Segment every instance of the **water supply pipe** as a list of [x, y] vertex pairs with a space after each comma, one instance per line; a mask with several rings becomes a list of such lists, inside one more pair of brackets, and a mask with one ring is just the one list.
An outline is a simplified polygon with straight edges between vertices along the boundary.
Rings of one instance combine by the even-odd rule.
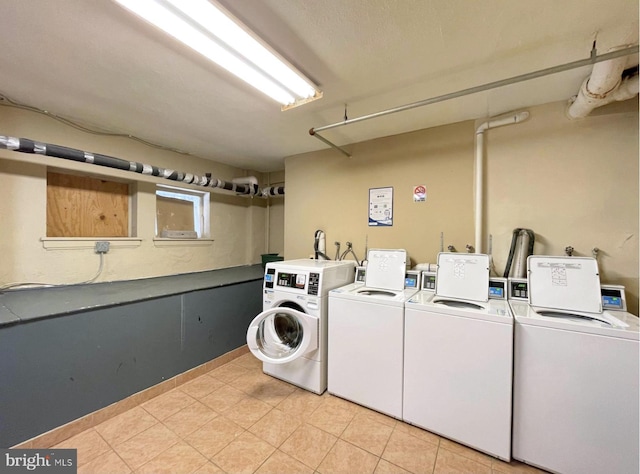
[[528, 111], [520, 111], [511, 114], [488, 119], [479, 125], [476, 129], [475, 166], [475, 243], [474, 248], [476, 253], [482, 253], [483, 215], [483, 202], [484, 188], [483, 184], [484, 178], [483, 164], [484, 160], [484, 134], [487, 130], [503, 126], [515, 124], [525, 121], [530, 115]]

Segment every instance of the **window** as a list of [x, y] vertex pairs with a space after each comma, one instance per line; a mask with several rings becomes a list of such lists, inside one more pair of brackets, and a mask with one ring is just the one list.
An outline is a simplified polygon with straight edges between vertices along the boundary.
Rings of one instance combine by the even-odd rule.
[[84, 176], [58, 173], [49, 171], [47, 175], [47, 237], [129, 237], [129, 184]]
[[209, 197], [210, 193], [163, 185], [157, 185], [156, 192], [156, 236], [162, 238], [209, 238], [210, 234], [209, 227]]

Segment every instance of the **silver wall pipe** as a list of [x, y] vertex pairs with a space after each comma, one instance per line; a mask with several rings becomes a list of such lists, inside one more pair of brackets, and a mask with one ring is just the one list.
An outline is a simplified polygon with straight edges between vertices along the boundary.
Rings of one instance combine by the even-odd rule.
[[317, 133], [313, 128], [309, 130], [309, 134], [313, 136], [326, 144], [339, 151], [345, 155], [350, 158], [352, 155], [345, 150], [339, 146], [333, 143]]
[[477, 86], [423, 100], [370, 114], [319, 127], [315, 127], [309, 130], [310, 135], [315, 137], [344, 153], [349, 156], [344, 150], [318, 135], [319, 132], [379, 117], [461, 97], [493, 89], [550, 75], [586, 66], [619, 57], [637, 54], [639, 49], [638, 44], [615, 51], [609, 52], [598, 56], [594, 45], [589, 58], [560, 65]]

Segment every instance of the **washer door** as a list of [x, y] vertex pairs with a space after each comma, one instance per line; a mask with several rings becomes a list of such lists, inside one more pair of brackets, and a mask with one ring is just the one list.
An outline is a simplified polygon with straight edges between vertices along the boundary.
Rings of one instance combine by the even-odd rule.
[[[256, 316], [249, 326], [247, 334], [247, 344], [253, 355], [264, 362], [276, 364], [284, 364], [292, 361], [318, 348], [318, 318], [307, 314], [302, 311], [286, 306], [279, 306], [265, 311]], [[290, 302], [289, 306], [294, 306]], [[298, 305], [294, 305], [301, 309]]]

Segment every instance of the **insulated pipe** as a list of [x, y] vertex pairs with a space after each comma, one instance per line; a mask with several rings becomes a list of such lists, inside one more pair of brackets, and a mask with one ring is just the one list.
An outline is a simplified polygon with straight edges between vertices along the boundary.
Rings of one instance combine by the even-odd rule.
[[258, 185], [258, 179], [254, 176], [245, 176], [247, 177], [243, 177], [233, 178], [231, 181], [236, 184], [250, 184], [256, 186]]
[[261, 190], [261, 195], [264, 197], [283, 196], [285, 193], [285, 188], [282, 186], [273, 186], [271, 187], [266, 187]]
[[639, 75], [637, 74], [624, 80], [623, 80], [621, 84], [613, 95], [613, 96], [617, 101], [630, 99], [639, 93]]
[[[591, 75], [583, 83], [576, 97], [567, 110], [567, 116], [571, 119], [586, 117], [594, 108], [602, 106], [615, 100], [625, 100], [632, 97], [639, 92], [636, 87], [635, 94], [628, 90], [617, 98], [613, 97], [616, 93], [621, 85], [623, 72], [627, 63], [627, 59], [623, 57], [619, 57], [593, 65]], [[614, 48], [614, 51], [622, 48]]]
[[529, 117], [529, 111], [520, 111], [509, 115], [490, 119], [480, 124], [476, 129], [475, 168], [475, 243], [474, 247], [476, 253], [482, 253], [483, 215], [483, 196], [484, 192], [483, 183], [484, 173], [483, 169], [484, 153], [484, 132], [490, 129], [522, 122]]
[[[171, 170], [137, 162], [132, 162], [105, 155], [96, 154], [66, 147], [38, 142], [28, 139], [0, 135], [0, 148], [18, 152], [43, 155], [117, 169], [132, 172], [159, 177], [166, 179], [195, 185], [203, 187], [217, 188], [242, 194], [251, 195], [258, 195], [260, 191], [257, 184], [238, 184], [221, 180], [213, 177], [209, 174], [203, 176]], [[271, 195], [283, 195], [285, 188], [281, 187]]]
[[[611, 87], [611, 75], [604, 76], [600, 75], [594, 76], [593, 74], [589, 78], [585, 79], [575, 99], [569, 106], [567, 110], [567, 116], [571, 119], [583, 118], [590, 114], [595, 108], [603, 106], [615, 101], [624, 101], [632, 98], [639, 94], [639, 83], [637, 74], [622, 80], [620, 75]], [[618, 73], [619, 66], [612, 66], [614, 73]], [[610, 62], [606, 62], [601, 64], [606, 66]], [[600, 78], [603, 82], [597, 82]]]

